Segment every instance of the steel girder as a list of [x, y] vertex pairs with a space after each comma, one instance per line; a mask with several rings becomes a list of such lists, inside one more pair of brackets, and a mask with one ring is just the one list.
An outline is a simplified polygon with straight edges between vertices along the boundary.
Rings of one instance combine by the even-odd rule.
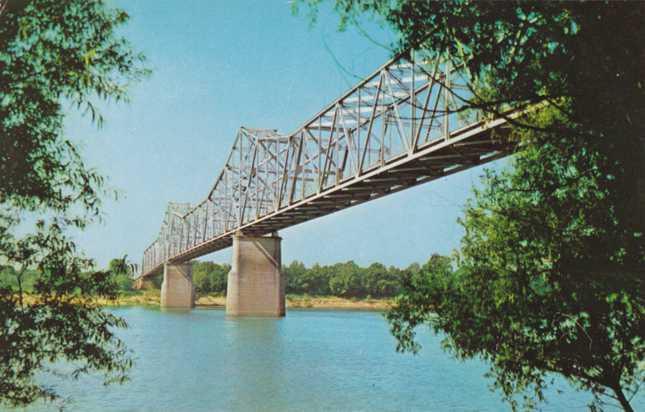
[[466, 104], [471, 97], [465, 72], [439, 60], [429, 61], [418, 54], [413, 57], [402, 55], [390, 61], [306, 122], [292, 134], [284, 135], [269, 129], [240, 128], [226, 163], [205, 199], [194, 206], [184, 203], [169, 203], [158, 238], [144, 251], [142, 276], [157, 272], [165, 262], [178, 263], [231, 245], [230, 236], [239, 230], [252, 234], [264, 234], [453, 173], [504, 156], [513, 149], [501, 137], [507, 125], [506, 118], [487, 120]]

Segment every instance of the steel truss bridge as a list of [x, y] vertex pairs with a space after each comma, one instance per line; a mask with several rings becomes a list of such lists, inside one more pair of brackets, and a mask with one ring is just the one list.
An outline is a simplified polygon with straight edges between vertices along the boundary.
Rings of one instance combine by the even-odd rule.
[[144, 252], [141, 276], [150, 276], [162, 270], [164, 263], [180, 263], [231, 246], [233, 233], [240, 231], [247, 235], [263, 235], [424, 183], [506, 156], [514, 149], [506, 137], [510, 128], [507, 116], [485, 119], [483, 113], [471, 108], [468, 103], [472, 95], [466, 70], [442, 60], [429, 61], [419, 54], [407, 53], [392, 59], [307, 121], [290, 135], [271, 130], [240, 127], [225, 165], [204, 200], [194, 205], [187, 203], [169, 203], [158, 236]]

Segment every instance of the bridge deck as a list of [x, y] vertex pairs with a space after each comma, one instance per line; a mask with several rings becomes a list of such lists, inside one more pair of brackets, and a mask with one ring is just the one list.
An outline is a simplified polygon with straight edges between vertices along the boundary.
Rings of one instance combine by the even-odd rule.
[[[492, 122], [476, 124], [453, 133], [448, 141], [430, 143], [413, 154], [405, 154], [390, 160], [384, 167], [376, 167], [360, 176], [347, 179], [340, 184], [318, 194], [314, 194], [296, 203], [222, 234], [188, 249], [168, 260], [169, 263], [179, 263], [232, 246], [232, 235], [238, 230], [250, 235], [263, 235], [323, 216], [421, 184], [425, 183], [504, 157], [513, 151], [513, 147], [499, 138], [506, 135], [507, 122], [501, 118]], [[141, 275], [150, 276], [160, 272], [163, 268], [163, 262]]]
[[[483, 121], [480, 114], [467, 105], [471, 94], [467, 77], [451, 63], [426, 60], [412, 56], [399, 56], [384, 65], [289, 135], [280, 135], [274, 130], [240, 128], [225, 166], [205, 199], [197, 205], [170, 203], [159, 236], [145, 251], [141, 276], [149, 276], [160, 271], [165, 262], [180, 263], [231, 246], [233, 234], [238, 231], [251, 235], [263, 235], [458, 172], [505, 156], [514, 150], [506, 138], [510, 127], [505, 117]], [[517, 117], [521, 113], [516, 111], [508, 116]]]

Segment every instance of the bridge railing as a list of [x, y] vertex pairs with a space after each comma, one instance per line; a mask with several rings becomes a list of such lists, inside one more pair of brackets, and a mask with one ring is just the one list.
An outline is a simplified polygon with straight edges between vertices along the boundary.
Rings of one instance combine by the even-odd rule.
[[402, 55], [388, 62], [306, 122], [293, 133], [284, 135], [270, 129], [240, 128], [226, 163], [205, 199], [194, 206], [184, 203], [171, 203], [166, 211], [159, 236], [144, 252], [142, 272], [147, 273], [173, 257], [201, 243], [236, 229], [302, 200], [385, 165], [393, 160], [413, 153], [438, 141], [449, 139], [452, 132], [478, 122], [482, 114], [469, 108], [468, 101], [472, 98], [466, 74], [446, 61], [425, 59], [423, 55], [417, 54], [413, 57]]

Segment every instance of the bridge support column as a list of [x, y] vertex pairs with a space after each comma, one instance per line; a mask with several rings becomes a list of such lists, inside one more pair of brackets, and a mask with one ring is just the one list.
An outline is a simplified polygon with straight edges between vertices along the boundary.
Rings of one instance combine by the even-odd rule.
[[195, 293], [192, 281], [192, 265], [189, 263], [185, 264], [164, 264], [163, 282], [161, 289], [161, 308], [178, 308], [189, 309], [194, 307]]
[[139, 290], [152, 289], [153, 285], [152, 281], [146, 278], [141, 278], [141, 277], [134, 281], [133, 287], [135, 290]]
[[141, 290], [143, 287], [143, 279], [141, 278], [137, 278], [133, 283], [133, 288], [136, 290]]
[[281, 238], [276, 235], [257, 237], [239, 234], [233, 235], [233, 247], [232, 266], [228, 276], [226, 306], [226, 314], [234, 316], [285, 316], [285, 280], [281, 272]]

